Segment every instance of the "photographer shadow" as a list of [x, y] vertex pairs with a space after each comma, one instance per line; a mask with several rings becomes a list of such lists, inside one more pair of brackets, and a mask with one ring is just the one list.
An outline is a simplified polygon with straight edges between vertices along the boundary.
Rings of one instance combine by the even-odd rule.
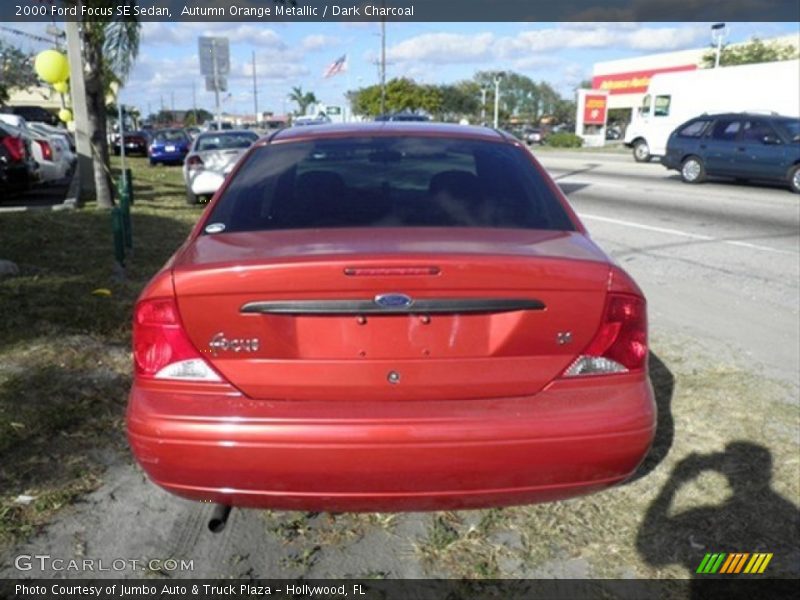
[[[800, 512], [796, 506], [771, 488], [772, 470], [772, 455], [765, 446], [745, 441], [734, 441], [727, 445], [724, 452], [702, 455], [692, 453], [677, 464], [660, 493], [647, 510], [637, 536], [637, 549], [646, 562], [656, 567], [678, 563], [684, 565], [695, 579], [706, 580], [715, 576], [695, 573], [706, 553], [774, 553], [765, 573], [767, 577], [797, 577], [800, 573], [800, 560], [797, 547], [797, 533], [800, 527]], [[720, 505], [705, 504], [702, 497], [693, 498], [696, 507], [676, 513], [672, 508], [678, 491], [697, 476], [708, 471], [720, 473], [728, 480], [731, 496]], [[693, 597], [701, 597], [702, 586], [692, 584]]]

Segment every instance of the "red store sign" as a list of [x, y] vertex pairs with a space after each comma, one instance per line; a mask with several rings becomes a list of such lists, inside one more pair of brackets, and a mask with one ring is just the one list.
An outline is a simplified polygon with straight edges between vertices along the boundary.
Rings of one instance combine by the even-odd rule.
[[604, 125], [606, 120], [607, 98], [605, 95], [598, 95], [586, 94], [585, 99], [583, 117], [584, 124], [589, 125]]
[[652, 76], [659, 73], [663, 73], [683, 71], [696, 70], [697, 66], [693, 64], [623, 73], [594, 76], [592, 80], [592, 89], [605, 90], [612, 94], [642, 93], [646, 91]]

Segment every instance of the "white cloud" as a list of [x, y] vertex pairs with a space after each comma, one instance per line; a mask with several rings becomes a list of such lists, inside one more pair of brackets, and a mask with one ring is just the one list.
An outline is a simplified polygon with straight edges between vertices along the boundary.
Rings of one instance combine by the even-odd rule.
[[509, 36], [497, 36], [488, 32], [472, 34], [428, 33], [406, 39], [390, 47], [387, 52], [388, 61], [398, 63], [413, 62], [432, 65], [487, 62], [497, 60], [511, 60], [514, 68], [529, 68], [541, 66], [548, 60], [555, 61], [554, 56], [534, 56], [533, 53], [554, 52], [571, 49], [610, 48], [636, 50], [644, 52], [668, 51], [696, 47], [703, 44], [708, 36], [707, 27], [694, 23], [683, 27], [649, 27], [631, 23], [565, 23], [546, 28], [525, 31]]
[[487, 58], [490, 54], [495, 37], [490, 33], [483, 33], [471, 35], [444, 33], [431, 33], [412, 37], [393, 46], [387, 51], [387, 58], [391, 61], [420, 61], [435, 64], [448, 64], [468, 62]]
[[693, 23], [684, 27], [643, 27], [628, 23], [571, 23], [553, 27], [522, 32], [512, 37], [506, 37], [499, 40], [495, 48], [497, 55], [503, 57], [512, 56], [520, 52], [586, 48], [610, 48], [649, 51], [669, 51], [694, 47], [701, 43], [708, 37], [707, 28]]
[[280, 35], [271, 29], [249, 24], [243, 24], [237, 25], [229, 23], [185, 22], [174, 23], [158, 22], [144, 22], [142, 26], [142, 46], [149, 45], [196, 45], [198, 36], [213, 36], [228, 37], [231, 44], [247, 44], [258, 48], [283, 49], [288, 48]]
[[339, 50], [342, 43], [338, 37], [319, 34], [307, 35], [302, 41], [301, 45], [304, 50], [311, 52], [324, 49]]

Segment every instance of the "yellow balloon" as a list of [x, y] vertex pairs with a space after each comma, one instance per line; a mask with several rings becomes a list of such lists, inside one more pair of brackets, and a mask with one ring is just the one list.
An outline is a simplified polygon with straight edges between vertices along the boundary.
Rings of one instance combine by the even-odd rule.
[[73, 121], [73, 115], [71, 110], [63, 108], [59, 111], [58, 116], [60, 120], [66, 123]]
[[35, 60], [34, 67], [37, 74], [40, 78], [48, 83], [53, 84], [66, 81], [69, 77], [69, 66], [67, 58], [64, 54], [55, 50], [45, 50], [37, 55]]
[[69, 90], [69, 84], [65, 81], [60, 81], [53, 84], [55, 91], [61, 94], [66, 94]]

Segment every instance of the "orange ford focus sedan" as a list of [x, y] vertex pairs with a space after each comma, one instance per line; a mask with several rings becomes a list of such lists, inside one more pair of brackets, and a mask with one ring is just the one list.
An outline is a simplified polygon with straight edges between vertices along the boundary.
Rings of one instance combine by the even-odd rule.
[[468, 508], [550, 501], [603, 489], [629, 478], [649, 450], [655, 431], [654, 400], [647, 373], [647, 305], [640, 289], [592, 240], [554, 182], [519, 140], [492, 129], [427, 123], [374, 123], [288, 128], [258, 142], [240, 159], [184, 244], [145, 288], [135, 307], [133, 333], [135, 373], [127, 416], [128, 437], [136, 459], [154, 482], [177, 495], [227, 506], [339, 511], [396, 511]]

